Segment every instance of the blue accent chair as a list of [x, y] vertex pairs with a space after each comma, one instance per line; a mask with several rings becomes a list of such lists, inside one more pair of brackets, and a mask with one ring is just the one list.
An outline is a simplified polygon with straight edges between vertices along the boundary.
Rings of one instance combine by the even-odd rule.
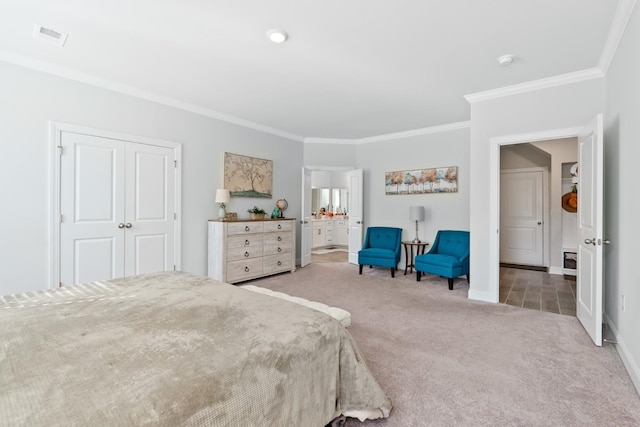
[[367, 227], [365, 240], [362, 248], [358, 253], [359, 274], [362, 274], [363, 266], [365, 265], [383, 267], [391, 268], [391, 275], [393, 278], [401, 255], [401, 243], [402, 229], [391, 227]]
[[454, 278], [464, 275], [466, 275], [469, 282], [469, 264], [470, 242], [470, 233], [467, 231], [449, 230], [440, 230], [437, 234], [434, 242], [429, 252], [415, 257], [415, 267], [417, 274], [417, 281], [420, 281], [422, 273], [427, 273], [437, 275], [448, 278], [449, 289], [453, 290], [453, 282]]

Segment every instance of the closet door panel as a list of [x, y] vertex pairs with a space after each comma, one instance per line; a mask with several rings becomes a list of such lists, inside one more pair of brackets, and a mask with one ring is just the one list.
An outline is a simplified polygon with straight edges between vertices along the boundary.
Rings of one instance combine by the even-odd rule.
[[125, 149], [122, 141], [77, 133], [63, 132], [61, 136], [60, 211], [60, 283], [64, 285], [110, 279], [120, 277], [124, 274], [124, 260], [121, 255], [124, 250], [124, 228], [120, 228], [124, 217], [124, 177]]
[[125, 240], [125, 275], [135, 275], [174, 269], [174, 227], [175, 179], [174, 150], [169, 148], [136, 143], [127, 143], [127, 149], [125, 206], [127, 218]]

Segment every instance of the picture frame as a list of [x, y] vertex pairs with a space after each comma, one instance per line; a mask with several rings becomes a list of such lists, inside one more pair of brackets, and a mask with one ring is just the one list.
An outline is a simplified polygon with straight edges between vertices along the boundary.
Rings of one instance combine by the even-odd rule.
[[440, 193], [454, 193], [458, 192], [458, 166], [450, 166], [448, 167], [442, 167], [412, 170], [385, 172], [385, 195], [391, 195], [421, 194]]
[[273, 186], [273, 161], [270, 160], [224, 152], [224, 188], [229, 190], [231, 197], [272, 198]]

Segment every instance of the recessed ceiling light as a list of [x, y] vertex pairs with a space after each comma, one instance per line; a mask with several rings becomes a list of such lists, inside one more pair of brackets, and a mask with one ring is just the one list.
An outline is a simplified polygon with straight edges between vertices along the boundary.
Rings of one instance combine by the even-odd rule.
[[511, 54], [506, 54], [501, 56], [497, 59], [497, 62], [502, 65], [506, 65], [512, 63], [515, 57]]
[[277, 43], [282, 43], [288, 39], [288, 35], [284, 30], [276, 29], [272, 29], [267, 32], [267, 36], [272, 42]]

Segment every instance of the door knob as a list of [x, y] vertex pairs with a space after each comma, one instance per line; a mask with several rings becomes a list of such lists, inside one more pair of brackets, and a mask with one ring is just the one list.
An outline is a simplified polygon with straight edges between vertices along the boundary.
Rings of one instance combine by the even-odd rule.
[[132, 226], [132, 224], [130, 223], [126, 223], [125, 227], [127, 228], [131, 228]]
[[592, 239], [585, 239], [584, 242], [586, 244], [591, 244], [595, 246], [596, 244], [596, 239], [594, 238]]
[[537, 222], [538, 225], [542, 225], [542, 222], [540, 221]]
[[122, 229], [123, 227], [124, 229], [125, 225], [124, 223], [120, 223], [119, 225], [118, 223], [118, 228]]

